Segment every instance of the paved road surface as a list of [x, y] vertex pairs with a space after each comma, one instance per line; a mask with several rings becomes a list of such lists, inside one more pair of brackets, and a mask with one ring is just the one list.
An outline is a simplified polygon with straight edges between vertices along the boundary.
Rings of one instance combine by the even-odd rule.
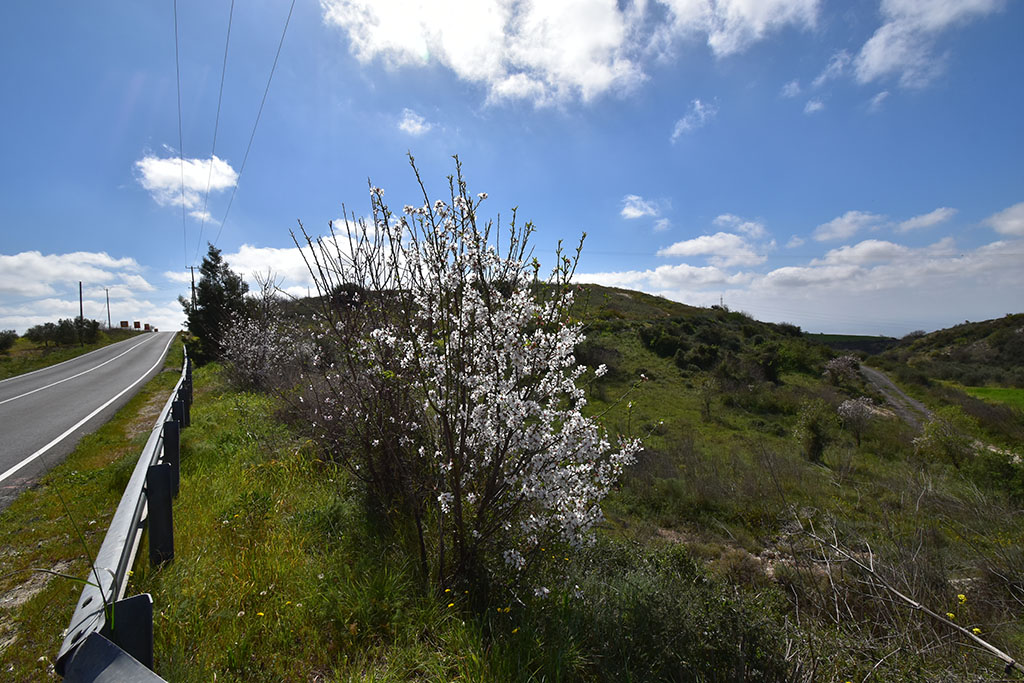
[[143, 386], [161, 367], [174, 332], [149, 333], [107, 346], [66, 362], [0, 382], [0, 510], [6, 507], [20, 490], [52, 466], [60, 462], [70, 453], [81, 438], [101, 426]]

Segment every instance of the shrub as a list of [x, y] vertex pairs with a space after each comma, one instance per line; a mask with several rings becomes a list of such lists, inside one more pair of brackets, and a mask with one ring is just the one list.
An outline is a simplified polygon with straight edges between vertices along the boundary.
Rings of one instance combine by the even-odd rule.
[[921, 435], [914, 440], [915, 451], [920, 455], [935, 459], [950, 461], [958, 470], [964, 461], [975, 452], [975, 436], [978, 424], [957, 406], [942, 406], [934, 412], [933, 416], [925, 426]]
[[803, 402], [797, 416], [797, 424], [794, 434], [798, 441], [805, 457], [811, 462], [820, 463], [825, 449], [832, 440], [835, 420], [834, 413], [823, 399], [818, 398]]
[[861, 438], [863, 434], [874, 415], [875, 411], [873, 401], [867, 397], [859, 397], [861, 398], [845, 400], [837, 409], [837, 414], [845, 428], [854, 435], [858, 448], [861, 444]]
[[18, 336], [15, 330], [4, 330], [0, 332], [0, 352], [6, 352], [13, 346], [18, 337]]
[[484, 601], [487, 585], [514, 585], [543, 561], [541, 548], [556, 544], [581, 545], [601, 516], [600, 502], [640, 445], [632, 440], [612, 446], [595, 421], [582, 415], [585, 394], [576, 383], [588, 370], [575, 362], [572, 350], [583, 341], [582, 326], [572, 319], [573, 292], [568, 285], [577, 261], [558, 250], [556, 265], [545, 287], [534, 287], [540, 263], [525, 261], [532, 224], [503, 227], [477, 223], [477, 210], [486, 196], [471, 197], [457, 162], [457, 174], [449, 179], [448, 201], [430, 201], [422, 183], [423, 206], [406, 206], [401, 217], [390, 211], [379, 188], [371, 188], [372, 230], [363, 222], [345, 222], [346, 237], [305, 238], [307, 263], [320, 294], [336, 292], [343, 283], [358, 283], [374, 305], [334, 307], [326, 303], [318, 311], [317, 353], [305, 396], [317, 437], [334, 446], [338, 458], [366, 483], [371, 494], [384, 509], [393, 509], [414, 528], [422, 573], [442, 588], [465, 585]]

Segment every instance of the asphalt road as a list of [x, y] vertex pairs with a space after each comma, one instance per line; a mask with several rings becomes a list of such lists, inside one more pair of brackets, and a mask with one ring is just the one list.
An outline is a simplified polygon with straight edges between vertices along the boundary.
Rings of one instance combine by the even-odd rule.
[[81, 438], [101, 426], [151, 378], [159, 372], [175, 332], [148, 333], [107, 346], [66, 362], [33, 372], [0, 381], [0, 510], [6, 507], [22, 489], [51, 467], [60, 462], [70, 453]]

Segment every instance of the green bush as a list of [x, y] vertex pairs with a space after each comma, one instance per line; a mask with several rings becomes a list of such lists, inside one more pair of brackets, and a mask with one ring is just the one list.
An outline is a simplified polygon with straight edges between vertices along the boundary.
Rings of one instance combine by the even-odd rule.
[[0, 352], [5, 352], [9, 350], [17, 340], [18, 336], [15, 330], [4, 330], [0, 332]]
[[568, 636], [573, 642], [564, 644], [577, 647], [592, 666], [591, 677], [603, 681], [763, 681], [788, 680], [789, 668], [785, 658], [784, 599], [772, 588], [742, 587], [712, 576], [680, 545], [646, 547], [604, 539], [584, 554], [570, 573], [567, 589], [560, 602], [543, 611], [543, 629], [551, 640]]

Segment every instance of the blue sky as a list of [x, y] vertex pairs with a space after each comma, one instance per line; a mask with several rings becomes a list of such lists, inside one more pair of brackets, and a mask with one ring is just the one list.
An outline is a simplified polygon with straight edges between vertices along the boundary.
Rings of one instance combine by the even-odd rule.
[[179, 148], [173, 2], [42, 3], [10, 2], [0, 32], [4, 105], [0, 110], [0, 231], [0, 328], [18, 328], [78, 313], [77, 281], [84, 281], [86, 316], [105, 320], [107, 290], [113, 317], [175, 328], [183, 319], [175, 297], [186, 291], [187, 265], [197, 265], [211, 239], [244, 276], [271, 267], [294, 294], [310, 284], [288, 234], [299, 219], [314, 234], [342, 215], [342, 204], [360, 216], [368, 212], [367, 178], [397, 207], [419, 201], [405, 155], [413, 152], [432, 193], [441, 198], [458, 153], [473, 192], [488, 192], [484, 210], [507, 219], [511, 206], [538, 225], [535, 253], [550, 264], [555, 243], [588, 234], [578, 279], [652, 292], [699, 306], [720, 302], [765, 320], [794, 322], [811, 331], [899, 334], [1020, 312], [1024, 294], [1024, 3], [993, 0], [718, 0], [392, 3], [381, 0], [297, 0], [247, 161], [241, 166], [290, 6], [286, 0], [237, 2], [233, 10], [216, 147], [213, 138], [231, 1], [177, 1], [182, 140]]

